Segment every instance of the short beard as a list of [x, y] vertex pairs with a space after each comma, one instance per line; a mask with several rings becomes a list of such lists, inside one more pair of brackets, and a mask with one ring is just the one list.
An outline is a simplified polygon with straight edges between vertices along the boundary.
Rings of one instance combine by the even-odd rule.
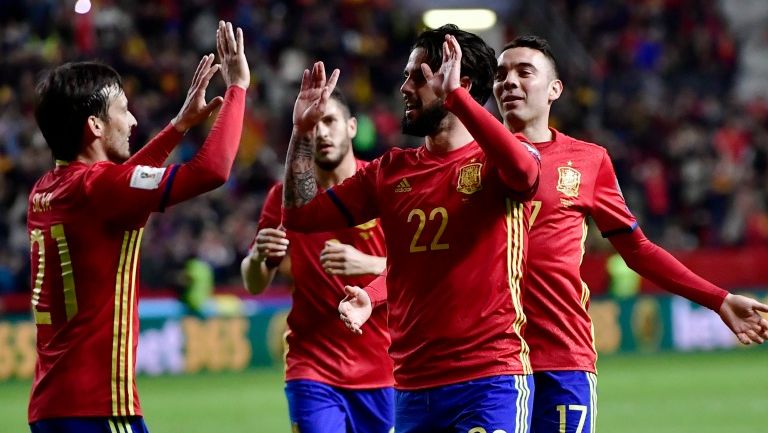
[[433, 103], [425, 107], [419, 116], [415, 120], [410, 120], [404, 115], [401, 122], [401, 129], [404, 134], [419, 137], [423, 137], [432, 135], [438, 132], [441, 122], [447, 116], [448, 111], [444, 106], [441, 100], [438, 100]]
[[322, 170], [328, 172], [335, 170], [341, 163], [343, 159], [343, 156], [335, 160], [330, 160], [322, 161], [316, 158], [314, 163]]
[[351, 140], [341, 146], [341, 150], [337, 159], [329, 160], [321, 160], [315, 153], [314, 161], [318, 168], [326, 172], [330, 172], [336, 169], [341, 163], [349, 152], [351, 148]]

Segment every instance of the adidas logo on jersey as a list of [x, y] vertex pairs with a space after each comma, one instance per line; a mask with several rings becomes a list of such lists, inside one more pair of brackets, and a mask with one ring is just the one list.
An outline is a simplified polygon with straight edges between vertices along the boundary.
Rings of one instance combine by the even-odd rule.
[[395, 192], [410, 192], [412, 189], [407, 179], [403, 178], [397, 185], [395, 188]]

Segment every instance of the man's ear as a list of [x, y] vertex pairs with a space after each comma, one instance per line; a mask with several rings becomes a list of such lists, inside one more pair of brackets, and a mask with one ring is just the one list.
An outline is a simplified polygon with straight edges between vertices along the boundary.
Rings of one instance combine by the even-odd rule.
[[462, 76], [460, 80], [460, 86], [464, 88], [469, 92], [471, 90], [472, 84], [472, 80], [467, 76]]
[[347, 126], [348, 134], [350, 138], [354, 138], [356, 136], [357, 130], [357, 121], [355, 117], [350, 117], [347, 122]]
[[550, 87], [548, 94], [548, 99], [550, 103], [554, 102], [556, 100], [561, 96], [563, 89], [563, 85], [562, 80], [556, 79], [551, 82]]
[[87, 119], [85, 127], [86, 131], [85, 132], [96, 138], [101, 138], [104, 133], [104, 121], [95, 115], [90, 115]]

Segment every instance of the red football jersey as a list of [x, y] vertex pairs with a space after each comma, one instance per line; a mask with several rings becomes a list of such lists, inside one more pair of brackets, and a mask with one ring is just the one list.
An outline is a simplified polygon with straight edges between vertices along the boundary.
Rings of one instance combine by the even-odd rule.
[[29, 421], [58, 417], [141, 415], [141, 410], [134, 380], [135, 358], [139, 332], [137, 304], [138, 258], [143, 228], [151, 212], [161, 208], [169, 190], [172, 169], [104, 162], [89, 165], [79, 162], [59, 165], [39, 179], [31, 191], [28, 206], [28, 228], [31, 242], [32, 298], [33, 312], [37, 326], [37, 360], [29, 407]]
[[626, 206], [609, 156], [604, 148], [572, 138], [553, 129], [553, 141], [535, 144], [542, 156], [539, 188], [532, 202], [529, 237], [527, 289], [524, 299], [524, 307], [528, 320], [525, 336], [531, 349], [531, 363], [534, 371], [571, 370], [595, 371], [596, 353], [593, 342], [592, 325], [588, 312], [589, 302], [589, 289], [581, 279], [580, 269], [587, 232], [587, 217], [592, 218], [604, 236], [633, 231], [637, 226], [637, 222]]
[[[333, 231], [308, 234], [287, 231], [292, 272], [294, 280], [293, 304], [288, 319], [286, 366], [286, 380], [307, 379], [343, 388], [360, 389], [393, 386], [393, 363], [387, 352], [391, 343], [387, 327], [387, 304], [375, 308], [362, 335], [357, 335], [350, 332], [339, 318], [338, 307], [340, 301], [345, 297], [344, 285], [365, 287], [376, 276], [346, 277], [332, 276], [325, 272], [320, 263], [320, 253], [326, 241], [335, 240], [352, 246], [366, 254], [381, 257], [387, 256], [382, 230], [376, 219], [355, 227]], [[259, 228], [277, 228], [281, 223], [282, 184], [277, 184], [269, 191], [259, 222]], [[358, 162], [358, 168], [366, 163]]]
[[472, 142], [456, 150], [442, 154], [431, 153], [425, 146], [414, 149], [393, 149], [304, 207], [286, 210], [286, 221], [300, 226], [301, 216], [312, 217], [314, 221], [330, 224], [329, 215], [353, 225], [379, 217], [385, 234], [388, 258], [387, 281], [390, 331], [392, 339], [390, 354], [394, 358], [396, 386], [400, 389], [421, 389], [495, 375], [530, 373], [528, 348], [521, 336], [525, 323], [521, 300], [521, 281], [525, 265], [527, 207], [500, 179], [499, 172], [476, 142]]

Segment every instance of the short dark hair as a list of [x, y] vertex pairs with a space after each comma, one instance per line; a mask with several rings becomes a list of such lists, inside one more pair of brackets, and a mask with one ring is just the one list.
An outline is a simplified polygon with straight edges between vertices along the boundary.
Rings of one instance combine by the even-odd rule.
[[528, 48], [540, 51], [551, 63], [555, 78], [559, 78], [558, 66], [549, 43], [545, 38], [534, 35], [524, 35], [516, 38], [512, 41], [506, 44], [502, 49], [503, 52], [509, 49], [521, 47]]
[[442, 65], [443, 43], [447, 34], [453, 35], [457, 40], [462, 50], [461, 75], [469, 77], [473, 83], [469, 93], [478, 103], [483, 104], [487, 101], [492, 92], [493, 80], [497, 65], [495, 51], [477, 35], [461, 30], [455, 24], [446, 24], [436, 29], [426, 30], [418, 36], [411, 49], [421, 48], [426, 51], [426, 62], [434, 72]]
[[341, 107], [343, 112], [347, 119], [352, 118], [351, 110], [348, 102], [346, 98], [342, 92], [338, 88], [334, 88], [329, 98], [337, 101]]
[[62, 65], [47, 72], [38, 83], [36, 91], [35, 119], [56, 160], [73, 161], [81, 151], [85, 123], [90, 115], [95, 115], [106, 121], [109, 100], [111, 93], [104, 90], [113, 87], [122, 91], [122, 80], [118, 73], [111, 67], [98, 62], [73, 62]]

